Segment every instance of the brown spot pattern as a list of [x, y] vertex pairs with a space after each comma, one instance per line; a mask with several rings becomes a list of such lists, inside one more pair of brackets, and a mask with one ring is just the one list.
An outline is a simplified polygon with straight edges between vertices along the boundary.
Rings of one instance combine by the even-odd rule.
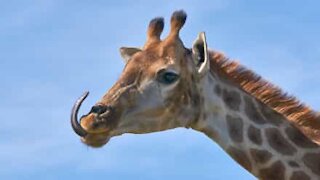
[[318, 113], [310, 109], [310, 107], [303, 104], [294, 97], [289, 95], [276, 86], [269, 82], [265, 80], [258, 75], [252, 71], [239, 64], [238, 62], [232, 61], [222, 55], [220, 56], [216, 56], [217, 53], [213, 52], [209, 54], [213, 60], [210, 64], [212, 70], [214, 70], [221, 76], [231, 81], [240, 86], [243, 90], [249, 94], [248, 96], [254, 97], [258, 100], [267, 105], [287, 118], [291, 119], [291, 122], [298, 126], [303, 124], [302, 131], [310, 129], [313, 132], [306, 134], [311, 139], [315, 141], [320, 140], [319, 135], [320, 123]]
[[292, 167], [300, 167], [300, 166], [297, 162], [293, 161], [289, 161], [289, 163], [288, 164]]
[[253, 127], [255, 126], [250, 125], [248, 129], [248, 138], [254, 143], [258, 145], [261, 145], [262, 144], [262, 140], [261, 133], [260, 129]]
[[306, 154], [303, 158], [303, 161], [308, 168], [314, 173], [320, 176], [320, 153], [310, 153]]
[[284, 119], [283, 115], [282, 115], [271, 108], [267, 105], [260, 102], [256, 103], [259, 105], [260, 110], [262, 114], [265, 118], [265, 120], [277, 126], [281, 124], [282, 123]]
[[245, 112], [249, 118], [249, 119], [258, 124], [264, 124], [266, 123], [265, 120], [257, 110], [257, 108], [254, 104], [253, 102], [249, 97], [245, 96], [244, 98], [245, 106]]
[[236, 161], [243, 167], [247, 170], [250, 171], [252, 168], [252, 166], [248, 157], [245, 152], [244, 152], [239, 149], [232, 147], [231, 147], [227, 149], [227, 151], [234, 160]]
[[232, 117], [234, 116], [227, 115], [226, 117], [227, 127], [228, 125], [228, 130], [231, 140], [235, 142], [239, 143], [243, 141], [243, 120], [239, 117]]
[[273, 163], [270, 167], [262, 169], [259, 172], [259, 178], [265, 180], [283, 180], [285, 175], [285, 168], [281, 161], [276, 161], [278, 162]]
[[299, 130], [292, 126], [289, 126], [285, 131], [289, 139], [295, 144], [300, 147], [305, 148], [316, 148], [319, 146], [313, 142], [309, 139]]
[[310, 180], [310, 178], [307, 174], [302, 171], [295, 171], [294, 173], [293, 171], [291, 178], [290, 176], [290, 180]]
[[253, 160], [257, 163], [263, 164], [267, 162], [271, 159], [272, 155], [270, 152], [264, 150], [254, 149], [250, 149], [250, 153]]
[[284, 155], [292, 155], [297, 151], [296, 148], [291, 145], [288, 141], [288, 140], [283, 137], [278, 129], [274, 128], [269, 128], [265, 130], [266, 135], [267, 139], [268, 142], [271, 147], [278, 152]]
[[235, 91], [233, 91], [223, 90], [222, 94], [223, 100], [229, 109], [230, 108], [232, 110], [238, 111], [239, 109], [240, 104], [241, 102], [241, 98], [239, 94]]

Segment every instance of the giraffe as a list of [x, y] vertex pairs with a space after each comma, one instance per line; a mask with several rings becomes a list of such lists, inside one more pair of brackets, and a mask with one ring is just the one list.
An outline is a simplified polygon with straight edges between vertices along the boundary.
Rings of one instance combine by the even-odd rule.
[[320, 179], [320, 116], [307, 106], [299, 102], [296, 98], [289, 96], [276, 86], [265, 80], [247, 68], [229, 59], [218, 51], [208, 50], [205, 33], [201, 32], [194, 42], [192, 48], [186, 48], [180, 38], [179, 33], [185, 22], [187, 15], [182, 9], [172, 14], [170, 22], [170, 31], [167, 37], [161, 40], [160, 36], [164, 27], [164, 19], [160, 17], [155, 18], [150, 21], [147, 32], [147, 40], [142, 48], [124, 47], [120, 48], [120, 52], [126, 64], [120, 78], [111, 88], [91, 109], [89, 113], [81, 117], [79, 122], [77, 116], [79, 108], [90, 92], [86, 92], [75, 102], [71, 115], [71, 124], [75, 132], [81, 137], [81, 141], [90, 147], [101, 147], [106, 144], [110, 138], [126, 133], [141, 134], [162, 131], [179, 127], [191, 128], [206, 135], [215, 142], [240, 165], [259, 179], [270, 180], [279, 180], [283, 179], [298, 180]]

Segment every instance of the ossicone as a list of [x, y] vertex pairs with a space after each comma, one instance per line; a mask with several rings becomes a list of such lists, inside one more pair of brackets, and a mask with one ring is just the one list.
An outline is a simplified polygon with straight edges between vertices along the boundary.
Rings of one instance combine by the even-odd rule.
[[178, 10], [180, 11], [176, 11], [172, 14], [171, 19], [171, 27], [169, 36], [179, 36], [179, 32], [181, 28], [182, 28], [185, 23], [187, 16], [187, 14], [182, 10]]
[[151, 41], [160, 41], [160, 37], [164, 27], [164, 19], [162, 17], [159, 17], [152, 19], [149, 24], [147, 36], [147, 40], [148, 42]]

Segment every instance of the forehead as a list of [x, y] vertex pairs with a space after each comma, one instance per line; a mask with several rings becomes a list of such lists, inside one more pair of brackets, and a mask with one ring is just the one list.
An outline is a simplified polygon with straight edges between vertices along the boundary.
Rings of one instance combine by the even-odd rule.
[[182, 65], [181, 62], [185, 61], [186, 57], [191, 54], [191, 51], [179, 43], [169, 43], [163, 42], [159, 44], [155, 44], [154, 46], [150, 46], [146, 49], [142, 50], [142, 51], [135, 54], [130, 61], [126, 65], [128, 69], [147, 68], [155, 68], [160, 66], [177, 65]]

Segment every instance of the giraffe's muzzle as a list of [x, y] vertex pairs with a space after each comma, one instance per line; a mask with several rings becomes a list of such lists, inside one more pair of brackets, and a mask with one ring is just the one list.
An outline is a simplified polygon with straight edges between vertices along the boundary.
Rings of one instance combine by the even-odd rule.
[[93, 135], [98, 133], [102, 133], [105, 134], [112, 126], [112, 119], [114, 119], [115, 115], [114, 110], [115, 109], [110, 106], [104, 105], [96, 105], [92, 107], [90, 111], [87, 115], [83, 115], [80, 119], [80, 122], [78, 119], [78, 112], [80, 108], [82, 103], [86, 98], [88, 96], [89, 92], [85, 92], [75, 103], [72, 109], [71, 116], [71, 124], [74, 131], [78, 135], [83, 138], [87, 138], [89, 133]]

